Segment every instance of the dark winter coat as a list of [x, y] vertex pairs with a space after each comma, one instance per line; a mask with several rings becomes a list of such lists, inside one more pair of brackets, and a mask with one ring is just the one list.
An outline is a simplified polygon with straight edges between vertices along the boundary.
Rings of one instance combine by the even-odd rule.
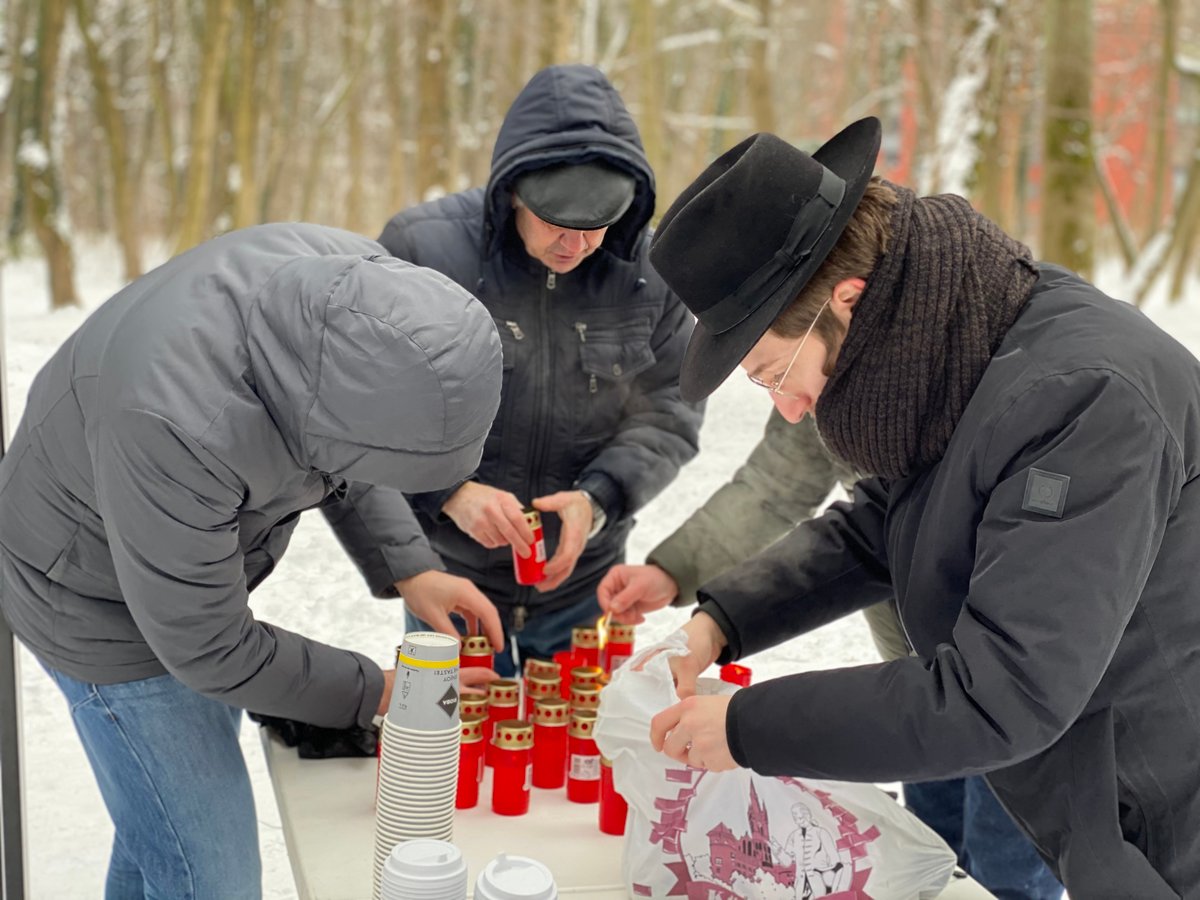
[[[681, 360], [692, 326], [692, 316], [649, 265], [647, 225], [654, 208], [654, 181], [635, 126], [615, 90], [598, 70], [585, 66], [555, 66], [536, 74], [513, 104], [498, 134], [488, 187], [453, 195], [399, 213], [387, 225], [379, 241], [393, 254], [444, 273], [476, 294], [494, 316], [503, 344], [504, 368], [501, 408], [487, 440], [476, 480], [513, 493], [522, 501], [581, 486], [598, 499], [608, 515], [604, 530], [589, 542], [568, 582], [547, 597], [515, 584], [510, 547], [488, 551], [456, 527], [440, 510], [453, 490], [411, 498], [431, 548], [453, 573], [468, 577], [503, 607], [522, 606], [550, 609], [572, 604], [589, 594], [610, 566], [621, 560], [634, 512], [662, 490], [696, 452], [702, 408], [682, 402], [677, 389]], [[628, 170], [638, 180], [633, 206], [610, 228], [600, 249], [568, 274], [556, 275], [526, 253], [513, 227], [512, 184], [517, 174], [554, 162], [598, 159]], [[549, 554], [557, 544], [558, 518], [543, 516]], [[412, 564], [436, 565], [413, 535]]]
[[301, 510], [320, 507], [376, 594], [394, 593], [393, 582], [405, 576], [403, 541], [415, 526], [401, 492], [458, 482], [474, 469], [499, 398], [500, 346], [490, 317], [470, 295], [441, 275], [386, 256], [378, 243], [348, 232], [311, 225], [267, 225], [231, 233], [183, 254], [135, 281], [96, 310], [38, 373], [10, 448], [0, 465], [0, 608], [14, 631], [46, 664], [84, 681], [113, 684], [169, 673], [197, 691], [253, 711], [330, 726], [369, 725], [383, 691], [382, 673], [372, 660], [254, 620], [246, 597], [282, 556]]
[[983, 773], [1075, 897], [1200, 897], [1200, 578], [1200, 366], [1191, 354], [1130, 306], [1112, 300], [1066, 271], [1046, 265], [1030, 299], [991, 360], [939, 463], [900, 482], [862, 481], [852, 504], [840, 504], [733, 572], [703, 587], [704, 605], [730, 638], [729, 658], [750, 654], [882, 598], [894, 597], [917, 658], [776, 679], [737, 693], [729, 709], [727, 732], [734, 758], [759, 772], [863, 781], [913, 781]]

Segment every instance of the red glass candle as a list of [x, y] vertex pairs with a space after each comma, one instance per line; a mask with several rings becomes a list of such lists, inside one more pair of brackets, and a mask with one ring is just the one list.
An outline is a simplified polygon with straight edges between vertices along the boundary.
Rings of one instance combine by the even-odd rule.
[[613, 835], [624, 835], [628, 808], [622, 795], [616, 791], [613, 781], [612, 762], [601, 755], [601, 767], [599, 809], [599, 827], [601, 832]]
[[527, 718], [531, 717], [536, 704], [540, 700], [555, 697], [560, 697], [560, 678], [556, 675], [550, 678], [527, 676], [525, 682], [525, 710], [527, 714]]
[[560, 696], [565, 700], [569, 700], [570, 695], [571, 673], [573, 669], [581, 664], [574, 651], [560, 651], [554, 654], [554, 661], [558, 668], [561, 681], [560, 686]]
[[489, 639], [483, 635], [465, 637], [460, 653], [460, 668], [474, 667], [492, 668], [494, 661], [494, 651]]
[[589, 626], [580, 626], [572, 629], [572, 651], [579, 659], [578, 665], [599, 666], [600, 660], [599, 630], [595, 627]]
[[739, 664], [731, 663], [722, 666], [719, 673], [720, 680], [738, 685], [742, 687], [750, 686], [752, 673], [750, 668]]
[[524, 668], [524, 673], [527, 678], [560, 678], [560, 667], [555, 661], [530, 658], [525, 661]]
[[462, 716], [460, 739], [460, 757], [455, 805], [457, 809], [473, 808], [478, 803], [479, 787], [483, 772], [484, 740], [483, 732], [486, 716], [482, 715]]
[[513, 557], [515, 580], [520, 585], [533, 585], [543, 580], [546, 560], [546, 553], [543, 529], [538, 511], [528, 507], [524, 512], [525, 519], [534, 535], [534, 542], [527, 557], [520, 557], [514, 547], [512, 553]]
[[572, 710], [583, 709], [598, 710], [600, 700], [601, 686], [597, 683], [574, 684], [571, 691], [570, 706]]
[[569, 707], [567, 702], [556, 696], [540, 700], [535, 706], [533, 715], [532, 785], [545, 789], [560, 789], [565, 785], [568, 755], [568, 743]]
[[494, 764], [495, 728], [499, 721], [519, 719], [519, 685], [514, 679], [499, 679], [488, 684], [487, 689], [488, 711], [488, 724], [485, 728], [485, 763], [490, 766]]
[[610, 624], [608, 632], [608, 640], [603, 649], [602, 656], [602, 666], [606, 672], [612, 673], [633, 655], [635, 626], [631, 625], [617, 624]]
[[598, 803], [600, 791], [600, 754], [594, 739], [596, 710], [572, 710], [568, 734], [568, 749], [567, 796], [570, 801], [580, 803]]
[[496, 733], [493, 739], [494, 759], [492, 810], [499, 815], [518, 816], [528, 812], [530, 800], [530, 774], [533, 733], [531, 723], [523, 720], [505, 720], [496, 724]]

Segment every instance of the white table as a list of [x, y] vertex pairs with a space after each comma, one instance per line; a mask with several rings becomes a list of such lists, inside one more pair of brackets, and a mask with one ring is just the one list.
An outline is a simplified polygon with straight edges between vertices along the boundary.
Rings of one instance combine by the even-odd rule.
[[[376, 759], [370, 758], [303, 760], [267, 729], [260, 730], [300, 900], [370, 900], [372, 893]], [[560, 895], [571, 900], [629, 900], [620, 878], [621, 837], [606, 835], [597, 828], [597, 805], [568, 802], [564, 791], [533, 790], [530, 813], [521, 817], [501, 817], [490, 812], [490, 769], [486, 772], [477, 807], [456, 813], [453, 842], [464, 854], [472, 882], [480, 870], [501, 851], [534, 858], [548, 866], [554, 874]], [[992, 896], [970, 878], [954, 878], [937, 900], [986, 900]]]

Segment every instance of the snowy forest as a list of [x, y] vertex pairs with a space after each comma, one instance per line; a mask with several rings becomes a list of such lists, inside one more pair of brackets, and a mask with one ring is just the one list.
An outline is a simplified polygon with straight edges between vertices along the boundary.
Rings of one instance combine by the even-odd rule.
[[486, 181], [495, 132], [511, 99], [534, 71], [555, 61], [595, 63], [616, 83], [638, 121], [658, 181], [659, 213], [711, 158], [753, 131], [771, 131], [810, 150], [853, 118], [876, 114], [884, 122], [885, 144], [878, 171], [921, 192], [960, 192], [1042, 256], [1088, 274], [1100, 259], [1119, 261], [1136, 302], [1161, 278], [1176, 296], [1200, 254], [1200, 2], [1191, 0], [541, 0], [2, 0], [0, 19], [0, 205], [5, 217], [4, 256], [43, 256], [54, 307], [79, 303], [73, 247], [93, 234], [115, 237], [126, 279], [148, 268], [148, 243], [176, 252], [229, 229], [272, 220], [312, 220], [375, 235], [392, 212], [409, 204]]

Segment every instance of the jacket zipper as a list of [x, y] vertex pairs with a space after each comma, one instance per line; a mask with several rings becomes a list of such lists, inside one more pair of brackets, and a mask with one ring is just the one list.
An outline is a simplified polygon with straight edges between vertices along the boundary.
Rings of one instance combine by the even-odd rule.
[[525, 335], [518, 322], [511, 320], [506, 320], [505, 324], [512, 334], [515, 340], [520, 341], [524, 339]]
[[[578, 321], [574, 323], [574, 327], [578, 334], [581, 344], [587, 344], [586, 332], [588, 327], [586, 323]], [[593, 394], [597, 393], [598, 387], [597, 380], [595, 374], [590, 374], [588, 382], [589, 393]]]

